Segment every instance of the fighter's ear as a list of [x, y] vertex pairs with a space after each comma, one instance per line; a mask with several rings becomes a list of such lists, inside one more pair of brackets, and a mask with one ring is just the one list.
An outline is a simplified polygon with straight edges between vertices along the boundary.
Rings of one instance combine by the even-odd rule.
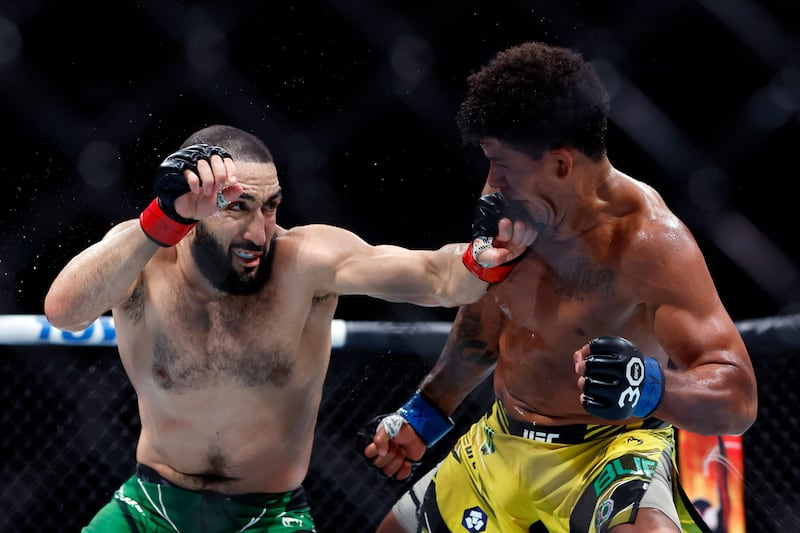
[[551, 149], [551, 156], [556, 165], [556, 175], [560, 178], [565, 178], [571, 173], [574, 165], [573, 151], [566, 147]]

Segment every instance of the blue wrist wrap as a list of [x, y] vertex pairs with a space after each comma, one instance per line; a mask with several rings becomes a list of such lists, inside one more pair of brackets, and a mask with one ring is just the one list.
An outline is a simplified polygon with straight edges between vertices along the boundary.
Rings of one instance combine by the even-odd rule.
[[644, 381], [641, 386], [641, 392], [639, 400], [634, 408], [633, 415], [637, 417], [644, 418], [650, 415], [658, 406], [662, 398], [664, 390], [664, 383], [662, 367], [656, 359], [649, 357], [643, 357], [645, 370]]
[[434, 406], [417, 390], [407, 402], [397, 411], [416, 432], [429, 448], [432, 446], [454, 427], [454, 422], [449, 418], [443, 416], [435, 406]]

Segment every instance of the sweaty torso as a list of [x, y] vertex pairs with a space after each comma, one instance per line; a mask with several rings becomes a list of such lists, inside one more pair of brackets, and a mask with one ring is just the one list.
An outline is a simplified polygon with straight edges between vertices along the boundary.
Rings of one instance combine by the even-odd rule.
[[[609, 423], [592, 417], [582, 408], [572, 354], [595, 336], [620, 335], [636, 343], [643, 352], [666, 363], [666, 356], [656, 340], [653, 328], [653, 307], [642, 301], [635, 286], [643, 280], [632, 278], [625, 266], [640, 249], [632, 245], [642, 236], [658, 229], [661, 216], [672, 218], [659, 202], [636, 209], [620, 218], [610, 217], [594, 229], [571, 238], [557, 241], [546, 236], [536, 242], [506, 281], [491, 287], [487, 296], [489, 305], [494, 305], [499, 322], [499, 356], [495, 370], [495, 390], [513, 418], [530, 422], [555, 425], [578, 423]], [[636, 257], [635, 261], [649, 261], [644, 257]]]
[[210, 300], [189, 287], [179, 276], [178, 269], [154, 259], [143, 272], [142, 280], [124, 306], [114, 310], [121, 358], [137, 394], [141, 421], [141, 432], [136, 460], [153, 468], [173, 483], [194, 490], [214, 490], [227, 493], [280, 492], [297, 488], [307, 472], [318, 408], [330, 353], [330, 325], [336, 305], [336, 295], [315, 295], [304, 280], [293, 243], [285, 238], [275, 242], [275, 256], [271, 279], [261, 293], [245, 296], [225, 296]]

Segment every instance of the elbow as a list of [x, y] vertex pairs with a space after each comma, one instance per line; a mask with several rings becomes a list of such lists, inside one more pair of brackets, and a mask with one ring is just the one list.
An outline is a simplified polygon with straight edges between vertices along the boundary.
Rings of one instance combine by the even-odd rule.
[[747, 432], [753, 425], [756, 419], [756, 415], [749, 413], [743, 413], [731, 418], [725, 426], [719, 430], [708, 434], [721, 435], [729, 435], [740, 436]]
[[86, 328], [90, 322], [86, 323], [75, 323], [73, 313], [71, 313], [71, 307], [66, 298], [62, 297], [56, 292], [51, 289], [46, 296], [44, 302], [44, 314], [49, 324], [58, 329], [74, 332], [82, 330]]
[[738, 411], [738, 415], [736, 418], [736, 422], [730, 433], [736, 435], [741, 435], [751, 428], [757, 419], [758, 407], [758, 400], [756, 391], [754, 389], [751, 400], [744, 402]]
[[54, 295], [51, 289], [45, 298], [44, 303], [44, 313], [47, 320], [51, 325], [59, 329], [68, 329], [65, 327], [68, 323], [68, 314], [66, 311], [66, 305], [64, 305], [63, 300]]
[[711, 412], [718, 414], [710, 418], [716, 419], [717, 423], [710, 422], [710, 426], [715, 428], [714, 434], [741, 435], [751, 428], [757, 419], [759, 402], [757, 381], [753, 370], [729, 365], [731, 372], [727, 373], [718, 387], [710, 387], [709, 390], [717, 390], [716, 397], [719, 406]]
[[717, 428], [713, 434], [742, 435], [751, 428], [757, 419], [758, 405], [758, 401], [755, 387], [750, 394], [741, 394], [728, 409], [728, 416], [720, 418], [721, 427]]
[[731, 434], [742, 435], [755, 423], [758, 413], [758, 388], [756, 379], [754, 374], [750, 373], [740, 391], [736, 396], [736, 402], [733, 408], [736, 414], [733, 418], [735, 422]]
[[671, 422], [678, 428], [705, 436], [734, 435], [742, 435], [752, 427], [756, 420], [758, 409], [758, 401], [757, 390], [753, 381], [753, 386], [728, 386], [724, 392], [718, 391], [718, 394], [706, 395], [692, 399], [689, 403], [682, 405], [678, 411], [668, 409], [663, 419]]

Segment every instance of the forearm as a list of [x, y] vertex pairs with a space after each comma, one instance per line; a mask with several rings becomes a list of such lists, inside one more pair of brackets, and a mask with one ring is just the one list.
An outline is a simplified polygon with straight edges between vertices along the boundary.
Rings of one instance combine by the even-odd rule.
[[434, 252], [435, 265], [431, 270], [435, 272], [442, 272], [446, 274], [438, 278], [439, 286], [436, 291], [438, 305], [446, 307], [454, 307], [475, 302], [483, 296], [489, 286], [488, 282], [483, 280], [468, 270], [463, 261], [463, 256], [467, 248], [467, 244], [448, 244]]
[[494, 248], [488, 240], [468, 244], [454, 244], [446, 245], [434, 253], [434, 264], [430, 271], [447, 273], [442, 279], [441, 286], [436, 292], [439, 298], [437, 305], [449, 307], [474, 303], [482, 297], [491, 283], [498, 283], [504, 280], [516, 266], [519, 256], [526, 248], [519, 244], [515, 252], [510, 252], [507, 248]]
[[411, 250], [391, 245], [370, 247], [365, 244], [357, 243], [360, 249], [347, 252], [347, 244], [339, 233], [340, 246], [336, 248], [347, 255], [336, 270], [335, 279], [331, 282], [330, 290], [342, 294], [363, 294], [393, 302], [405, 302], [423, 306], [457, 307], [464, 304], [475, 302], [485, 294], [489, 284], [473, 274], [464, 266], [462, 257], [466, 244], [448, 244], [436, 250]]
[[128, 221], [112, 234], [88, 248], [72, 259], [54, 280], [45, 299], [45, 313], [49, 322], [58, 328], [73, 331], [83, 329], [99, 316], [126, 299], [143, 268], [159, 247], [144, 234], [137, 221]]
[[[491, 373], [493, 366], [487, 367], [456, 365], [451, 363], [438, 366], [423, 378], [419, 388], [443, 413], [450, 416], [470, 393]], [[460, 374], [464, 378], [455, 381], [451, 372]]]
[[698, 302], [711, 302], [690, 314], [692, 320], [687, 320], [685, 309], [690, 309], [693, 302], [687, 302], [682, 305], [660, 305], [656, 313], [654, 325], [660, 341], [673, 364], [671, 369], [664, 363], [664, 397], [655, 415], [683, 429], [701, 434], [741, 434], [754, 422], [757, 411], [757, 387], [755, 375], [747, 349], [736, 327], [714, 294], [710, 281], [692, 290]]
[[742, 434], [751, 426], [756, 417], [757, 405], [756, 386], [749, 373], [732, 364], [707, 364], [685, 371], [664, 369], [665, 388], [664, 397], [653, 415], [682, 429], [704, 435]]
[[[426, 447], [431, 447], [455, 426], [451, 416], [456, 408], [476, 385], [487, 376], [487, 366], [473, 364], [463, 365], [459, 363], [459, 355], [446, 348], [433, 371], [426, 376], [419, 388], [396, 412], [382, 419], [380, 425], [385, 431], [387, 436], [392, 439], [397, 438], [405, 424], [410, 425]], [[488, 365], [490, 370], [494, 365]], [[421, 453], [414, 456], [421, 457]]]
[[365, 447], [365, 456], [373, 459], [373, 464], [386, 475], [406, 479], [412, 470], [411, 461], [418, 461], [423, 455], [426, 448], [433, 446], [455, 426], [451, 415], [475, 386], [486, 378], [493, 371], [497, 358], [497, 337], [500, 322], [493, 304], [484, 299], [477, 303], [460, 308], [443, 350], [434, 368], [423, 380], [419, 388], [396, 412], [382, 418], [373, 438], [373, 442]]
[[480, 304], [460, 308], [444, 348], [434, 367], [422, 380], [420, 388], [443, 413], [451, 415], [464, 399], [482, 382], [492, 373], [498, 358], [495, 342], [487, 342], [487, 339], [494, 339], [495, 331], [488, 331], [487, 324], [491, 325], [491, 321], [481, 323]]

